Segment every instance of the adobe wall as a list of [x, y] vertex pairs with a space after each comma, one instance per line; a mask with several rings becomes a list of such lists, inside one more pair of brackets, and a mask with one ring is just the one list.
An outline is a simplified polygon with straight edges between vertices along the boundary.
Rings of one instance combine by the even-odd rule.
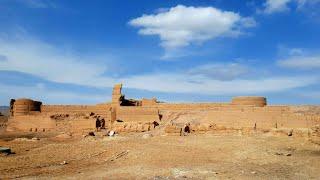
[[28, 99], [19, 99], [14, 101], [13, 106], [13, 112], [11, 116], [7, 127], [7, 131], [30, 131], [34, 132], [45, 131], [70, 131], [95, 130], [95, 118], [88, 115], [93, 114], [105, 118], [107, 122], [110, 118], [110, 113], [111, 103], [107, 103], [94, 105], [41, 105], [41, 102], [35, 101]]
[[[29, 112], [29, 115], [21, 115], [10, 118], [7, 130], [12, 131], [16, 130], [25, 131], [71, 131], [69, 132], [91, 131], [95, 129], [95, 118], [87, 116], [92, 112], [105, 118], [108, 127], [121, 132], [134, 132], [149, 131], [154, 129], [153, 122], [160, 122], [162, 114], [171, 113], [176, 113], [177, 116], [167, 117], [166, 121], [171, 121], [177, 132], [181, 126], [191, 122], [194, 131], [209, 131], [212, 125], [222, 128], [237, 129], [249, 129], [264, 130], [278, 128], [287, 128], [292, 129], [311, 128], [320, 123], [320, 115], [314, 113], [314, 107], [296, 106], [269, 106], [259, 107], [251, 105], [238, 105], [223, 103], [211, 103], [189, 104], [183, 104], [161, 104], [146, 106], [120, 106], [116, 108], [112, 108], [110, 104], [90, 105], [83, 106], [79, 105], [41, 105], [41, 112]], [[53, 115], [67, 115], [70, 116], [62, 121], [50, 117]]]
[[120, 132], [136, 132], [149, 131], [155, 128], [155, 124], [161, 124], [166, 126], [166, 132], [175, 132], [180, 131], [182, 127], [188, 124], [191, 126], [193, 131], [205, 131], [231, 129], [269, 130], [272, 129], [309, 129], [320, 124], [320, 106], [269, 106], [265, 97], [243, 96], [233, 98], [230, 103], [158, 103], [156, 99], [127, 100], [121, 92], [122, 88], [122, 84], [118, 84], [114, 86], [112, 94], [112, 102], [93, 105], [44, 105], [40, 102], [29, 99], [23, 99], [11, 100], [10, 104], [11, 114], [7, 129], [13, 131], [55, 131], [72, 132], [93, 131], [98, 116], [105, 119], [106, 125], [109, 129], [113, 129]]
[[203, 110], [215, 108], [225, 106], [230, 106], [229, 103], [160, 103], [153, 105], [149, 105], [145, 107], [150, 107], [157, 108], [160, 110], [190, 110], [203, 109]]
[[157, 108], [149, 107], [145, 107], [139, 106], [135, 107], [129, 106], [121, 106], [123, 107], [118, 107], [116, 110], [116, 121], [112, 122], [111, 128], [119, 132], [138, 132], [149, 131], [153, 129], [153, 123], [155, 122], [159, 122], [160, 120], [159, 111]]
[[284, 128], [309, 128], [320, 122], [320, 116], [315, 115], [299, 114], [290, 111], [290, 108], [286, 107], [269, 106], [269, 107], [258, 108], [254, 107], [238, 108], [233, 108], [232, 110], [228, 109], [211, 110], [206, 113], [208, 113], [206, 119], [208, 122], [229, 127], [239, 128], [244, 127], [252, 128], [255, 127], [258, 129]]
[[143, 106], [147, 106], [156, 105], [157, 103], [157, 99], [155, 98], [149, 99], [143, 98], [141, 101], [141, 105]]
[[27, 115], [31, 113], [29, 112], [35, 112], [40, 111], [40, 108], [42, 103], [38, 101], [34, 101], [30, 99], [16, 99], [14, 103], [12, 109], [13, 107], [13, 114], [14, 116], [18, 116]]
[[0, 132], [4, 131], [6, 129], [7, 125], [7, 123], [8, 117], [3, 115], [0, 113]]
[[65, 117], [59, 118], [60, 117], [54, 118], [52, 118], [56, 123], [55, 131], [60, 132], [68, 132], [74, 134], [81, 134], [87, 132], [93, 131], [95, 130], [95, 126], [96, 118], [92, 117], [94, 116], [72, 115], [67, 116], [69, 117]]
[[41, 113], [44, 114], [50, 115], [55, 114], [73, 114], [80, 113], [89, 114], [92, 112], [101, 116], [105, 116], [106, 117], [108, 116], [108, 112], [111, 107], [111, 104], [109, 104], [105, 103], [107, 104], [91, 105], [42, 105], [41, 108]]
[[43, 132], [55, 130], [56, 126], [56, 122], [52, 119], [51, 118], [46, 116], [41, 116], [40, 114], [38, 115], [23, 115], [9, 118], [7, 129], [7, 131], [22, 131], [39, 132]]
[[93, 131], [95, 130], [95, 118], [93, 118], [82, 116], [68, 116], [68, 118], [64, 118], [58, 119], [50, 117], [51, 116], [44, 115], [38, 114], [40, 115], [29, 115], [19, 116], [12, 118], [10, 118], [8, 122], [7, 131], [13, 131], [36, 132], [48, 132], [52, 131], [57, 132], [63, 132], [80, 133], [84, 132]]
[[231, 104], [234, 105], [249, 105], [258, 107], [262, 107], [267, 105], [267, 101], [265, 97], [261, 97], [247, 96], [238, 96], [240, 97], [236, 97], [232, 98]]
[[159, 111], [157, 108], [143, 107], [133, 107], [127, 106], [129, 107], [121, 107], [117, 108], [117, 119], [128, 122], [149, 122], [158, 121], [159, 119]]
[[[320, 124], [320, 114], [310, 113], [309, 108], [305, 107], [283, 106], [266, 106], [262, 107], [252, 106], [244, 106], [224, 105], [211, 108], [206, 110], [202, 109], [186, 110], [163, 110], [163, 113], [169, 114], [171, 115], [172, 123], [168, 127], [166, 131], [169, 132], [176, 132], [180, 130], [180, 128], [187, 124], [191, 124], [194, 131], [215, 131], [219, 129], [226, 130], [224, 129], [242, 130], [240, 129], [257, 130], [286, 129], [307, 130]], [[297, 108], [301, 111], [296, 111]]]
[[122, 97], [123, 97], [122, 92], [121, 94], [122, 88], [122, 84], [116, 84], [113, 89], [112, 94], [112, 105], [115, 106], [120, 106]]

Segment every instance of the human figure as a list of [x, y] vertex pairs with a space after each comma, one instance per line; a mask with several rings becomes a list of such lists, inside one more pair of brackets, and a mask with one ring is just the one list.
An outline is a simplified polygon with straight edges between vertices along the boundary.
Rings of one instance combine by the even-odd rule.
[[155, 129], [157, 127], [155, 126], [159, 126], [159, 123], [155, 121], [153, 123]]
[[103, 117], [100, 122], [101, 124], [101, 129], [105, 129], [105, 121]]
[[184, 129], [180, 131], [184, 131], [182, 132], [184, 136], [188, 135], [190, 132], [191, 134], [190, 123], [186, 124], [185, 124], [183, 128]]
[[191, 132], [190, 129], [189, 125], [186, 125], [184, 129], [185, 134], [186, 133], [190, 133]]
[[96, 131], [98, 132], [101, 126], [101, 123], [98, 117], [96, 120]]

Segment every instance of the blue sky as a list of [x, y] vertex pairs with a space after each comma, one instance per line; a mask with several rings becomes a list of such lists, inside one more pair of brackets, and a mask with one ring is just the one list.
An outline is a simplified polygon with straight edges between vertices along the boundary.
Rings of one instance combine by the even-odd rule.
[[320, 0], [242, 0], [209, 0], [205, 1], [187, 0], [179, 1], [141, 0], [137, 1], [107, 0], [93, 0], [89, 1], [73, 0], [0, 0], [0, 105], [8, 105], [11, 98], [27, 97], [40, 100], [47, 104], [95, 104], [111, 100], [111, 89], [114, 83], [123, 83], [126, 96], [130, 98], [155, 97], [162, 101], [173, 102], [194, 102], [229, 101], [232, 96], [245, 95], [266, 96], [270, 104], [319, 104], [320, 100], [320, 44]]

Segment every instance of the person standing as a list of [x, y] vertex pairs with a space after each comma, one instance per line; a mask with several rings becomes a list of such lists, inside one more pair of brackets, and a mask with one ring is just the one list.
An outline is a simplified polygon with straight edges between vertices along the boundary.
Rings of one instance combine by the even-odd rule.
[[96, 131], [98, 132], [99, 131], [101, 126], [101, 121], [100, 123], [99, 116], [96, 120]]
[[100, 122], [101, 124], [101, 129], [105, 129], [105, 121], [103, 117]]

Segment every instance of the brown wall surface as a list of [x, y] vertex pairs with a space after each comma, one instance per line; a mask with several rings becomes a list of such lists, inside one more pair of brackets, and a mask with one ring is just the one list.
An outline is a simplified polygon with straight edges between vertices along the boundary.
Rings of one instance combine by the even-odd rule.
[[42, 103], [38, 101], [34, 101], [30, 99], [16, 99], [13, 105], [13, 115], [15, 116], [26, 115], [30, 113], [32, 111], [40, 111], [40, 108]]
[[[142, 99], [142, 106], [115, 106], [111, 103], [106, 103], [95, 105], [41, 105], [40, 110], [35, 106], [31, 106], [37, 101], [27, 100], [16, 100], [15, 109], [19, 115], [10, 118], [8, 125], [8, 130], [21, 130], [28, 131], [32, 128], [33, 132], [37, 127], [38, 131], [44, 129], [57, 130], [64, 129], [64, 125], [70, 131], [78, 131], [95, 128], [95, 120], [89, 114], [99, 115], [105, 119], [107, 125], [134, 131], [149, 129], [154, 121], [160, 122], [160, 116], [167, 114], [166, 120], [181, 124], [189, 122], [204, 126], [214, 125], [235, 128], [252, 128], [261, 129], [284, 128], [310, 128], [320, 123], [320, 106], [265, 106], [267, 100], [263, 97], [238, 97], [233, 99], [232, 103], [154, 103], [154, 100]], [[59, 121], [59, 117], [64, 117], [71, 115], [63, 121]], [[19, 109], [17, 105], [22, 105], [25, 109]], [[114, 90], [121, 94], [119, 87]], [[57, 119], [49, 118], [53, 116], [58, 117]], [[115, 121], [120, 119], [122, 122]], [[28, 111], [27, 115], [23, 114]]]
[[201, 109], [189, 110], [161, 110], [165, 114], [173, 114], [171, 118], [175, 121], [172, 121], [179, 126], [189, 123], [194, 124], [211, 125], [213, 124], [222, 127], [238, 129], [244, 128], [259, 129], [286, 128], [292, 129], [296, 128], [310, 128], [315, 126], [320, 123], [320, 114], [317, 115], [299, 111], [301, 112], [298, 113], [292, 110], [290, 106], [267, 106], [263, 107], [243, 106], [223, 106], [205, 110]]
[[121, 107], [117, 108], [116, 115], [117, 119], [121, 120], [125, 122], [149, 122], [158, 121], [159, 119], [159, 112], [157, 108], [143, 107], [131, 107], [127, 106], [129, 107]]
[[49, 117], [45, 116], [37, 115], [26, 115], [22, 116], [17, 116], [13, 118], [9, 118], [8, 124], [7, 131], [30, 131], [35, 132], [35, 131], [39, 132], [46, 131], [50, 131], [55, 130], [56, 126], [56, 122]]
[[41, 113], [44, 114], [50, 115], [51, 114], [69, 114], [82, 113], [89, 114], [92, 112], [96, 114], [98, 114], [102, 116], [108, 116], [109, 109], [111, 108], [111, 104], [102, 104], [98, 105], [42, 105], [41, 108]]

